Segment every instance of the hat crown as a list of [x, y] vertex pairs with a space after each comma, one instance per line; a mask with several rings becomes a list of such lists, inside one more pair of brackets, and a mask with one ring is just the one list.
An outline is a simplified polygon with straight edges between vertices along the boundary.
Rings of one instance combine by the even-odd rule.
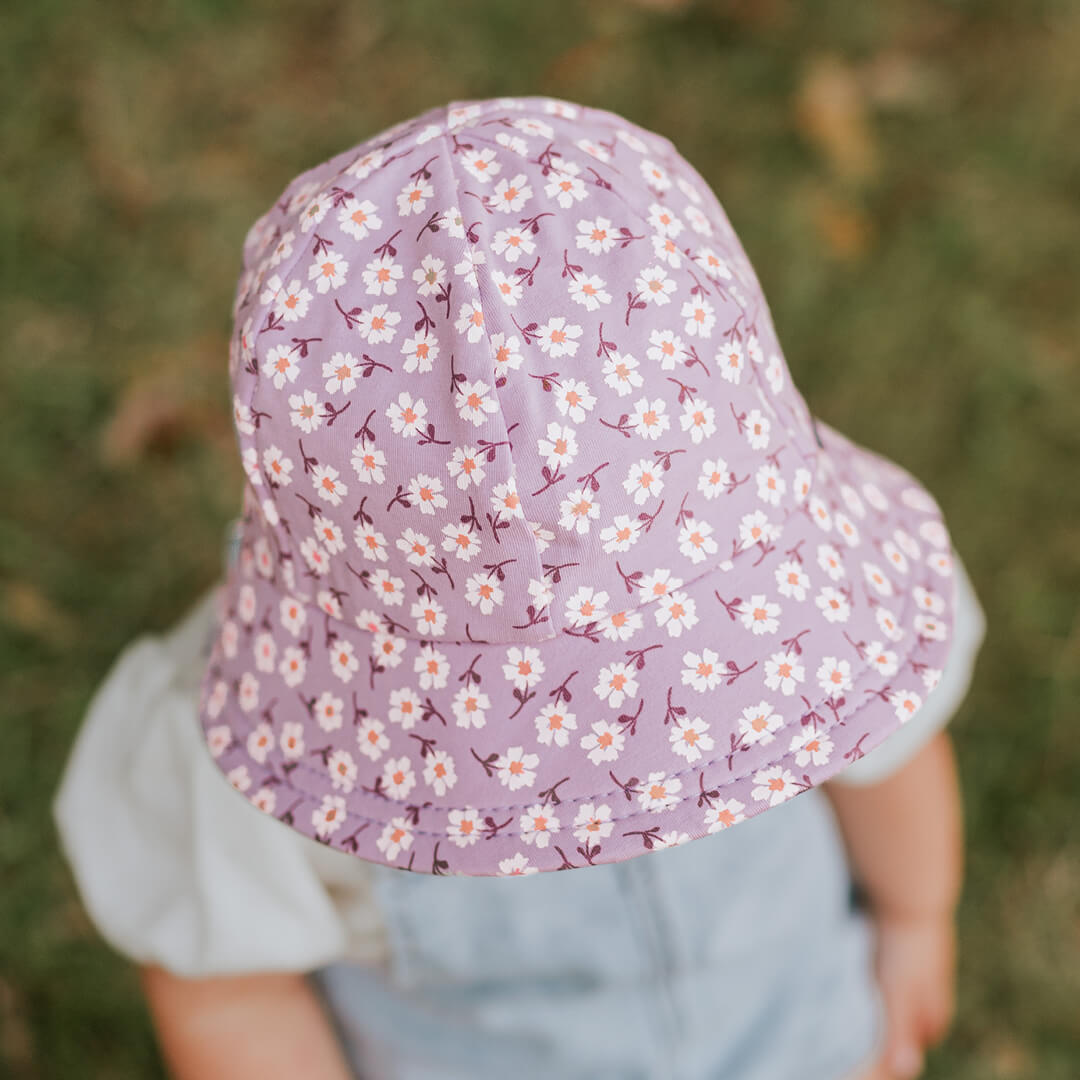
[[642, 607], [733, 560], [761, 558], [808, 496], [819, 457], [809, 412], [791, 380], [757, 278], [714, 193], [668, 141], [608, 112], [542, 97], [451, 103], [405, 122], [299, 176], [247, 235], [230, 355], [237, 436], [248, 477], [245, 500], [257, 571], [300, 600], [313, 600], [331, 616], [387, 636], [526, 643], [567, 634], [617, 636]]

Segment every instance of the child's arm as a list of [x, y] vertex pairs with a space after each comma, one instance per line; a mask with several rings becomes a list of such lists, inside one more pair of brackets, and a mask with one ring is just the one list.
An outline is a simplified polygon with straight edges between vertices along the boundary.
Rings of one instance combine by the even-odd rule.
[[329, 1023], [314, 991], [303, 976], [295, 974], [270, 974], [183, 979], [159, 967], [140, 967], [140, 973], [165, 1062], [175, 1080], [334, 1080], [349, 1080], [351, 1075]]
[[951, 1021], [954, 1009], [955, 949], [954, 912], [962, 884], [963, 850], [962, 809], [952, 744], [946, 732], [938, 732], [904, 766], [875, 785], [857, 786], [826, 783], [824, 787], [834, 807], [856, 879], [864, 887], [877, 928], [877, 975], [889, 1017], [885, 1059], [897, 1077], [914, 1077], [921, 1071], [923, 1050], [941, 1039]]

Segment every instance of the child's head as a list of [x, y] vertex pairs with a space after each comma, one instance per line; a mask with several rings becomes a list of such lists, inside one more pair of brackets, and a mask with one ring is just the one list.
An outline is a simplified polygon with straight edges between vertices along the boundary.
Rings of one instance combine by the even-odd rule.
[[715, 195], [668, 141], [608, 112], [536, 97], [440, 106], [300, 175], [247, 236], [230, 360], [238, 438], [246, 473], [243, 546], [201, 698], [209, 747], [237, 787], [263, 809], [337, 848], [426, 872], [506, 873], [612, 861], [719, 830], [822, 781], [905, 722], [934, 684], [947, 654], [952, 599], [950, 543], [935, 502], [904, 470], [817, 424], [791, 381], [758, 281]]

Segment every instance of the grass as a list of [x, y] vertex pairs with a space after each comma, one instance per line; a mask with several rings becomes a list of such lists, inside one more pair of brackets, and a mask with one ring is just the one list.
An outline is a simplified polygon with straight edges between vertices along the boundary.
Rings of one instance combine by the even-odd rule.
[[792, 372], [814, 411], [845, 433], [906, 465], [938, 498], [988, 614], [989, 629], [972, 694], [952, 723], [964, 781], [970, 862], [961, 918], [960, 1014], [927, 1072], [933, 1080], [1064, 1079], [1080, 1075], [1080, 747], [1076, 734], [1080, 683], [1080, 303], [1080, 64], [1080, 10], [1075, 3], [905, 0], [888, 5], [701, 0], [669, 15], [614, 0], [517, 5], [485, 0], [373, 3], [200, 0], [84, 6], [41, 0], [0, 12], [0, 84], [9, 107], [0, 119], [0, 302], [6, 354], [0, 369], [0, 634], [5, 752], [0, 759], [0, 1077], [161, 1076], [131, 971], [95, 937], [58, 853], [47, 809], [66, 751], [93, 689], [127, 640], [168, 626], [218, 573], [223, 525], [240, 504], [225, 364], [231, 298], [244, 231], [294, 174], [392, 123], [447, 99], [542, 92], [612, 109], [670, 137], [716, 189], [763, 281]]

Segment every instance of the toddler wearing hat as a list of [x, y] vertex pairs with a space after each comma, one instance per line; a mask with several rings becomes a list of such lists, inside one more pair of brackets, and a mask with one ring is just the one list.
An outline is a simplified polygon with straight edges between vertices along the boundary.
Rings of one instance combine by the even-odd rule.
[[792, 382], [759, 283], [714, 193], [668, 140], [601, 109], [526, 97], [453, 103], [406, 121], [298, 176], [246, 237], [229, 358], [236, 436], [247, 478], [222, 577], [169, 632], [132, 641], [94, 696], [56, 798], [56, 820], [85, 905], [107, 940], [141, 966], [165, 1055], [177, 1077], [575, 1078], [775, 1080], [913, 1076], [949, 1021], [961, 827], [955, 769], [944, 725], [965, 695], [986, 622], [933, 498], [909, 473], [815, 419]]

